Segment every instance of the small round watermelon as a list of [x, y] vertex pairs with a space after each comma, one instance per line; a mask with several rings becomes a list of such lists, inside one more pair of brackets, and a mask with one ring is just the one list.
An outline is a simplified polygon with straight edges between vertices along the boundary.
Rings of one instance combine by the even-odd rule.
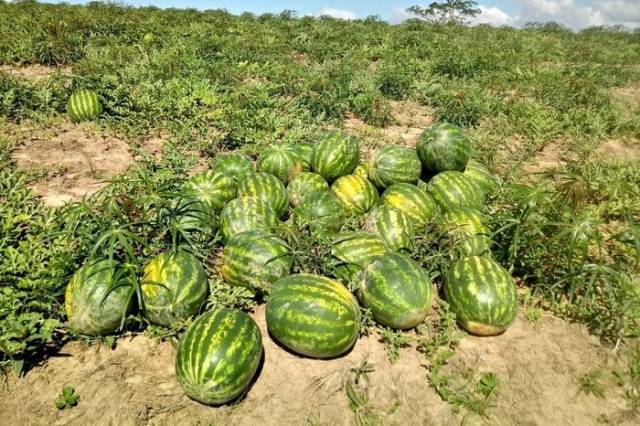
[[302, 160], [299, 156], [297, 151], [292, 145], [272, 145], [261, 152], [258, 159], [257, 166], [258, 170], [268, 173], [277, 177], [285, 184], [295, 176], [303, 171], [303, 164]]
[[340, 200], [329, 190], [315, 192], [304, 198], [303, 202], [294, 210], [294, 215], [295, 223], [301, 227], [308, 227], [312, 234], [316, 235], [330, 233], [339, 231], [346, 216], [346, 212]]
[[406, 147], [397, 145], [388, 145], [376, 151], [371, 158], [369, 166], [369, 179], [379, 188], [383, 190], [392, 185], [398, 183], [406, 183], [415, 184], [421, 176], [421, 163], [416, 153], [416, 151]]
[[357, 302], [348, 289], [338, 282], [325, 277], [308, 274], [294, 274], [279, 280], [274, 286], [267, 302], [266, 311], [266, 319], [269, 332], [277, 340], [295, 353], [314, 358], [334, 358], [346, 353], [354, 344], [360, 333], [360, 310]]
[[382, 205], [371, 210], [367, 216], [364, 226], [366, 231], [379, 235], [385, 242], [387, 246], [391, 251], [412, 250], [415, 233], [413, 224], [406, 214], [395, 208], [386, 205]]
[[86, 90], [79, 90], [73, 93], [69, 98], [67, 106], [67, 112], [70, 118], [75, 124], [83, 121], [92, 120], [96, 118], [102, 113], [103, 109], [102, 104], [97, 93], [91, 90]]
[[413, 224], [417, 231], [423, 228], [437, 215], [437, 207], [433, 199], [428, 193], [414, 185], [406, 183], [400, 183], [393, 185], [386, 189], [381, 197], [380, 204], [400, 210], [406, 215]]
[[450, 247], [455, 250], [462, 256], [487, 256], [491, 257], [491, 243], [490, 230], [484, 223], [482, 215], [479, 211], [468, 208], [456, 208], [444, 214], [441, 219], [441, 230], [447, 236]]
[[517, 295], [514, 280], [502, 266], [493, 260], [478, 256], [473, 256], [460, 259], [452, 266], [445, 281], [444, 290], [446, 299], [457, 318], [458, 323], [471, 334], [486, 336], [499, 334], [505, 331], [514, 320], [517, 310]]
[[236, 235], [230, 239], [224, 249], [222, 257], [221, 275], [228, 284], [245, 287], [263, 293], [267, 293], [274, 282], [290, 273], [293, 259], [290, 247], [282, 240], [264, 231], [248, 231]]
[[69, 327], [82, 334], [94, 336], [107, 335], [117, 331], [123, 319], [130, 312], [135, 292], [134, 288], [118, 262], [114, 260], [100, 260], [86, 262], [72, 277], [66, 288], [65, 297], [65, 306]]
[[342, 203], [348, 213], [353, 214], [364, 214], [375, 206], [379, 199], [378, 191], [370, 181], [354, 175], [347, 175], [339, 178], [331, 185], [331, 190], [338, 198]]
[[209, 171], [204, 171], [194, 175], [184, 184], [183, 193], [186, 198], [194, 199], [205, 204], [214, 211], [220, 211], [224, 206], [228, 202], [236, 197], [236, 183], [234, 179], [229, 176], [219, 172]]
[[351, 233], [345, 233], [335, 238], [332, 242], [330, 267], [337, 278], [347, 282], [351, 281], [354, 277], [361, 269], [363, 264], [371, 258], [388, 252], [388, 249], [383, 239], [376, 234], [360, 232], [353, 232]]
[[356, 138], [340, 131], [331, 131], [324, 134], [314, 146], [311, 158], [311, 163], [313, 171], [323, 176], [326, 180], [330, 182], [342, 176], [348, 175], [355, 169], [359, 162], [359, 144]]
[[396, 253], [389, 253], [371, 258], [364, 266], [356, 281], [359, 297], [364, 307], [370, 309], [375, 320], [382, 325], [399, 329], [408, 329], [416, 327], [423, 322], [431, 307], [433, 291], [433, 285], [429, 277], [421, 267], [407, 256]]
[[287, 191], [289, 202], [294, 208], [301, 204], [305, 197], [313, 193], [328, 190], [329, 186], [325, 179], [321, 176], [315, 173], [307, 172], [303, 172], [290, 181], [287, 187]]
[[260, 230], [271, 231], [277, 226], [279, 222], [277, 214], [270, 206], [260, 199], [253, 197], [240, 197], [231, 201], [224, 207], [220, 216], [220, 227], [224, 241], [228, 241], [233, 236], [242, 232], [254, 230]]
[[211, 164], [211, 170], [217, 172], [221, 173], [234, 179], [239, 184], [243, 179], [254, 172], [254, 167], [250, 159], [244, 155], [236, 153], [231, 153], [229, 154], [223, 154], [216, 157]]
[[433, 198], [441, 211], [445, 212], [458, 207], [467, 207], [477, 209], [482, 209], [484, 202], [484, 195], [478, 186], [470, 179], [461, 172], [453, 171], [446, 171], [438, 174], [431, 179], [428, 184], [427, 191]]
[[423, 132], [418, 141], [416, 147], [418, 155], [425, 170], [434, 174], [446, 171], [460, 171], [464, 169], [472, 154], [472, 148], [470, 140], [459, 127], [448, 123], [443, 123], [434, 126]]
[[253, 197], [262, 200], [272, 208], [279, 217], [284, 215], [287, 211], [288, 205], [288, 199], [286, 189], [281, 181], [275, 176], [271, 174], [262, 172], [257, 172], [249, 175], [240, 182], [238, 186], [238, 197]]
[[475, 182], [478, 187], [487, 195], [493, 192], [498, 188], [499, 184], [497, 177], [490, 172], [485, 166], [471, 158], [467, 164], [463, 174]]
[[191, 398], [208, 405], [219, 405], [227, 403], [241, 396], [249, 387], [258, 369], [262, 358], [263, 350], [260, 330], [253, 319], [245, 313], [234, 309], [218, 308], [204, 314], [191, 324], [180, 340], [177, 351], [175, 367], [177, 379], [187, 395]]
[[141, 284], [142, 296], [144, 302], [145, 314], [151, 323], [163, 326], [170, 327], [198, 313], [206, 300], [208, 289], [208, 283], [206, 273], [200, 260], [192, 254], [185, 251], [165, 252], [155, 257], [145, 266], [143, 279]]

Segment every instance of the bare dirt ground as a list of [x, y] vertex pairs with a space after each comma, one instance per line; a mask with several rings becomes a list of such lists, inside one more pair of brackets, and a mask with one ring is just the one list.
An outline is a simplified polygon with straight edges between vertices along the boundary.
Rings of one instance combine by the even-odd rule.
[[26, 127], [21, 129], [19, 142], [12, 153], [12, 157], [23, 170], [29, 170], [41, 177], [33, 183], [33, 189], [48, 207], [57, 207], [71, 201], [76, 201], [94, 193], [108, 184], [110, 179], [124, 172], [133, 162], [136, 150], [141, 150], [152, 156], [159, 157], [162, 151], [163, 140], [162, 136], [154, 136], [133, 145], [121, 138], [105, 134], [93, 123], [74, 124], [69, 122], [63, 122], [46, 129], [31, 129]]
[[15, 76], [36, 80], [41, 80], [49, 77], [57, 73], [64, 75], [71, 75], [71, 68], [67, 67], [52, 67], [39, 64], [33, 64], [19, 67], [8, 65], [0, 65], [0, 72]]
[[[326, 361], [301, 358], [282, 349], [267, 335], [263, 305], [253, 315], [262, 331], [266, 359], [257, 380], [245, 398], [232, 406], [208, 407], [190, 400], [184, 395], [174, 377], [174, 348], [170, 343], [157, 341], [143, 335], [120, 339], [114, 351], [97, 346], [89, 347], [78, 342], [67, 344], [59, 354], [21, 379], [11, 378], [0, 392], [4, 424], [56, 425], [69, 424], [165, 425], [190, 424], [332, 424], [355, 424], [355, 419], [341, 384], [350, 374], [349, 370], [368, 360], [376, 369], [370, 375], [372, 408], [383, 424], [519, 424], [532, 425], [567, 424], [592, 425], [605, 418], [620, 424], [633, 424], [635, 419], [625, 418], [625, 402], [618, 393], [609, 390], [604, 399], [578, 393], [577, 378], [603, 365], [610, 357], [610, 350], [602, 346], [583, 326], [571, 324], [547, 314], [533, 324], [520, 316], [504, 335], [488, 338], [464, 337], [451, 364], [452, 368], [472, 368], [479, 372], [495, 372], [501, 381], [498, 399], [486, 418], [455, 411], [438, 397], [428, 383], [423, 356], [411, 347], [403, 350], [396, 364], [389, 364], [382, 344], [374, 336], [360, 339], [353, 350], [345, 357]], [[59, 412], [53, 404], [63, 385], [72, 385], [81, 399], [77, 407]]]

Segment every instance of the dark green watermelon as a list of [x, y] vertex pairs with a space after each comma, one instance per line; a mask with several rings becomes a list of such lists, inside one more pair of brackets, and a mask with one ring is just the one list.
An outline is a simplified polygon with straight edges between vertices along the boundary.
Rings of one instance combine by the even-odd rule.
[[434, 126], [423, 132], [418, 141], [416, 148], [419, 157], [425, 170], [433, 174], [448, 171], [462, 171], [471, 157], [472, 153], [472, 148], [470, 140], [459, 127], [448, 123], [443, 123]]
[[342, 226], [346, 216], [346, 212], [340, 200], [328, 190], [313, 193], [306, 197], [300, 205], [294, 211], [294, 215], [295, 223], [300, 227], [309, 229], [313, 235], [325, 234], [339, 231]]
[[374, 153], [369, 163], [368, 172], [369, 179], [379, 188], [383, 190], [392, 185], [398, 183], [408, 183], [415, 184], [421, 176], [421, 163], [416, 153], [416, 151], [407, 147], [396, 145], [388, 145], [381, 148]]
[[514, 280], [502, 266], [493, 260], [477, 256], [462, 258], [452, 266], [445, 281], [444, 290], [446, 298], [460, 325], [470, 333], [483, 336], [495, 335], [504, 332], [514, 320], [517, 310], [517, 295]]
[[281, 279], [274, 286], [268, 299], [266, 309], [266, 317], [268, 329], [271, 335], [282, 344], [296, 353], [315, 358], [334, 358], [347, 352], [358, 338], [360, 330], [360, 313], [358, 303], [348, 289], [338, 282], [325, 277], [308, 274], [295, 274]]
[[358, 275], [356, 282], [359, 297], [364, 307], [370, 309], [375, 320], [382, 325], [400, 329], [406, 329], [413, 328], [423, 322], [431, 307], [432, 302], [433, 286], [430, 279], [426, 273], [420, 266], [407, 256], [395, 253], [388, 253], [383, 255], [373, 257], [364, 265], [362, 273]]
[[208, 405], [220, 405], [232, 401], [242, 395], [249, 387], [259, 367], [263, 352], [261, 333], [254, 320], [245, 313], [238, 310], [223, 308], [218, 308], [200, 316], [186, 331], [179, 342], [176, 358], [175, 368], [178, 381], [189, 397]]

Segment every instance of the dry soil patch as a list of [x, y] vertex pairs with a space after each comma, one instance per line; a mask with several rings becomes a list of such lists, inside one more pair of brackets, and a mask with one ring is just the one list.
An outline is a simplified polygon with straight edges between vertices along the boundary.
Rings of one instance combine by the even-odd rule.
[[37, 80], [41, 80], [49, 77], [57, 73], [64, 75], [71, 75], [71, 68], [67, 67], [53, 67], [36, 64], [22, 66], [0, 65], [0, 72], [19, 77]]
[[[186, 398], [174, 378], [174, 349], [171, 344], [140, 336], [120, 340], [115, 350], [84, 346], [77, 342], [66, 345], [58, 355], [20, 379], [11, 378], [0, 396], [4, 404], [3, 419], [8, 424], [54, 425], [61, 424], [114, 424], [123, 425], [146, 424], [258, 424], [271, 425], [294, 424], [356, 424], [341, 384], [350, 374], [348, 370], [366, 360], [374, 365], [375, 371], [370, 374], [373, 405], [383, 424], [460, 424], [465, 416], [440, 399], [428, 384], [423, 356], [413, 349], [403, 350], [400, 360], [393, 365], [388, 362], [383, 346], [374, 337], [362, 338], [347, 356], [333, 360], [314, 360], [298, 357], [282, 349], [267, 335], [263, 305], [253, 315], [262, 330], [265, 358], [260, 375], [245, 399], [234, 405], [215, 408], [203, 406]], [[599, 414], [615, 420], [625, 406], [618, 394], [608, 393], [605, 400], [578, 394], [576, 382], [578, 376], [601, 366], [609, 352], [581, 326], [571, 324], [549, 315], [544, 315], [535, 325], [520, 317], [504, 335], [491, 338], [464, 337], [451, 364], [455, 368], [471, 368], [478, 372], [495, 372], [501, 380], [500, 395], [488, 418], [466, 417], [468, 424], [596, 424]], [[52, 404], [63, 385], [72, 385], [81, 399], [77, 407], [59, 412]]]

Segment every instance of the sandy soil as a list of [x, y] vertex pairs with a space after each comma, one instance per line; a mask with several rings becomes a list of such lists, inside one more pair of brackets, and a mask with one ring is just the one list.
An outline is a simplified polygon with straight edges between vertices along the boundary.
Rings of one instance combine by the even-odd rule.
[[33, 64], [19, 67], [8, 65], [0, 65], [0, 72], [15, 76], [36, 80], [41, 80], [49, 77], [57, 73], [64, 75], [71, 75], [71, 67], [51, 67], [38, 64]]
[[[285, 351], [268, 336], [262, 306], [253, 314], [263, 333], [265, 360], [259, 376], [244, 400], [232, 405], [214, 408], [201, 405], [186, 398], [175, 380], [173, 363], [174, 349], [170, 343], [153, 340], [143, 335], [121, 339], [113, 351], [98, 346], [88, 347], [78, 342], [67, 344], [59, 354], [21, 379], [11, 378], [0, 394], [4, 404], [3, 417], [5, 424], [55, 425], [70, 424], [158, 425], [197, 424], [261, 424], [270, 425], [293, 424], [356, 424], [341, 384], [351, 374], [349, 370], [367, 359], [376, 369], [370, 375], [372, 408], [383, 424], [474, 424], [518, 424], [535, 425], [564, 424], [597, 425], [597, 418], [604, 415], [615, 422], [633, 424], [632, 420], [623, 418], [624, 400], [611, 390], [604, 400], [578, 393], [577, 377], [602, 366], [609, 356], [609, 350], [603, 347], [582, 326], [571, 324], [547, 314], [533, 325], [520, 316], [504, 335], [490, 338], [464, 337], [451, 364], [452, 368], [472, 368], [478, 372], [495, 372], [502, 383], [496, 404], [484, 418], [455, 411], [438, 397], [428, 383], [422, 355], [412, 348], [403, 349], [399, 362], [392, 364], [388, 362], [383, 346], [375, 337], [362, 338], [346, 357], [327, 361], [305, 359]], [[64, 384], [73, 386], [80, 398], [79, 406], [61, 411], [54, 408], [54, 400]]]

